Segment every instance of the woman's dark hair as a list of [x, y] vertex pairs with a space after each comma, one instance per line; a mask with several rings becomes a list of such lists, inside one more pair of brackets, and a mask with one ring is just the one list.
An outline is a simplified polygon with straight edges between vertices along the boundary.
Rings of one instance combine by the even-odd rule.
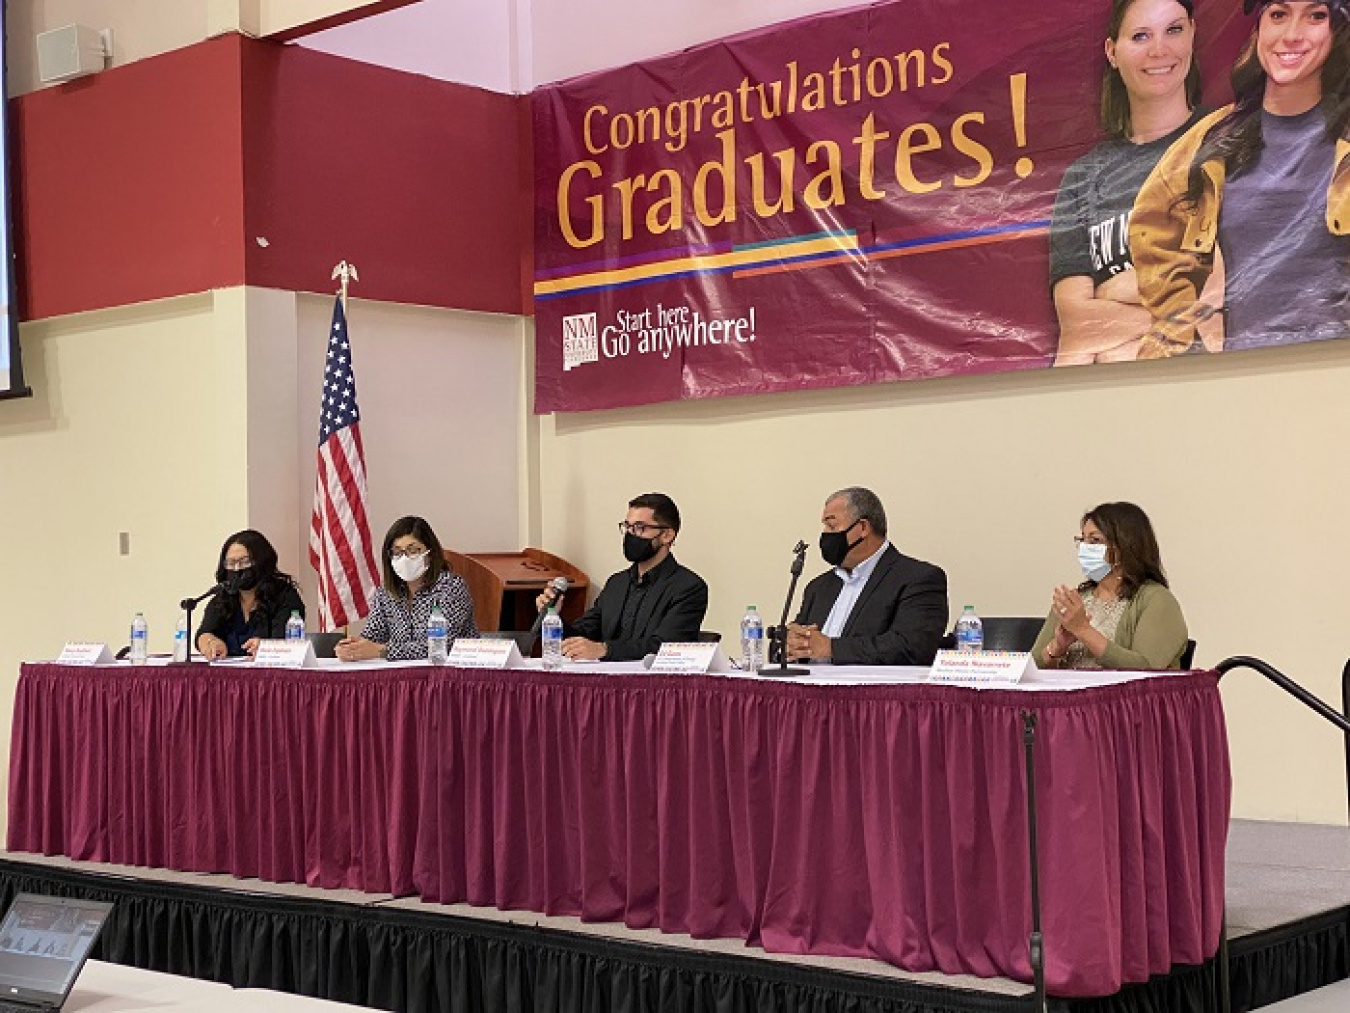
[[[215, 577], [218, 583], [226, 584], [230, 571], [226, 570], [225, 559], [230, 546], [236, 544], [246, 549], [258, 579], [254, 588], [260, 600], [270, 604], [278, 600], [285, 589], [296, 586], [292, 576], [278, 570], [278, 554], [264, 534], [252, 529], [247, 529], [229, 536], [221, 546]], [[237, 602], [240, 593], [227, 585], [222, 593], [233, 602]]]
[[[1252, 164], [1263, 146], [1261, 114], [1268, 76], [1260, 63], [1257, 48], [1260, 25], [1259, 21], [1236, 61], [1230, 76], [1235, 102], [1230, 112], [1209, 129], [1191, 164], [1187, 188], [1177, 202], [1181, 208], [1195, 209], [1204, 190], [1203, 163], [1211, 161], [1223, 163], [1228, 179], [1236, 176]], [[1327, 136], [1334, 141], [1350, 137], [1350, 22], [1341, 5], [1330, 5], [1332, 36], [1330, 50], [1320, 73], [1322, 92], [1320, 107], [1327, 126]], [[1264, 17], [1265, 4], [1259, 17]]]
[[[1133, 131], [1128, 92], [1119, 70], [1108, 61], [1104, 67], [1101, 91], [1101, 126], [1108, 137], [1128, 139]], [[1202, 93], [1201, 74], [1196, 56], [1193, 51], [1185, 84], [1188, 107], [1193, 110], [1200, 104]], [[1127, 11], [1137, 0], [1113, 0], [1106, 38], [1118, 42]], [[1193, 0], [1176, 0], [1193, 22]]]
[[395, 541], [406, 536], [412, 536], [428, 550], [428, 584], [434, 584], [446, 568], [446, 564], [441, 544], [428, 522], [419, 516], [405, 516], [395, 521], [386, 533], [381, 550], [381, 561], [384, 587], [389, 593], [399, 597], [409, 597], [408, 584], [394, 571], [390, 554]]
[[[1120, 598], [1130, 598], [1145, 582], [1153, 581], [1167, 588], [1168, 582], [1161, 562], [1159, 547], [1149, 518], [1138, 505], [1128, 502], [1113, 502], [1098, 505], [1083, 515], [1080, 526], [1090, 521], [1101, 531], [1109, 547], [1114, 550], [1121, 577]], [[1084, 590], [1096, 585], [1094, 581], [1087, 581], [1079, 588]]]

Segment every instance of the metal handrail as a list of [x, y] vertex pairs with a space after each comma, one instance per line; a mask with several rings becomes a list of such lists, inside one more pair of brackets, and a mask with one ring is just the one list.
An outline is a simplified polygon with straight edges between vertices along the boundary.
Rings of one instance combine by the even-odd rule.
[[[1223, 661], [1214, 667], [1221, 676], [1235, 669], [1247, 668], [1259, 673], [1339, 729], [1345, 738], [1347, 785], [1347, 799], [1350, 806], [1350, 660], [1344, 667], [1342, 677], [1342, 701], [1343, 713], [1339, 713], [1324, 701], [1266, 662], [1248, 656], [1236, 656]], [[1220, 988], [1219, 1009], [1226, 1013], [1230, 1008], [1226, 913], [1221, 929], [1219, 963], [1220, 972], [1219, 979]]]
[[1342, 701], [1343, 713], [1338, 713], [1334, 708], [1281, 672], [1262, 660], [1244, 656], [1239, 656], [1224, 660], [1214, 667], [1222, 675], [1236, 668], [1249, 668], [1262, 675], [1342, 731], [1345, 741], [1348, 811], [1350, 811], [1350, 661], [1343, 670], [1342, 681]]
[[[1350, 721], [1345, 714], [1340, 713], [1315, 695], [1267, 663], [1259, 659], [1243, 656], [1239, 656], [1224, 660], [1214, 667], [1222, 675], [1236, 668], [1249, 668], [1261, 674], [1337, 727], [1350, 737]], [[1343, 694], [1345, 690], [1345, 677], [1343, 673]]]

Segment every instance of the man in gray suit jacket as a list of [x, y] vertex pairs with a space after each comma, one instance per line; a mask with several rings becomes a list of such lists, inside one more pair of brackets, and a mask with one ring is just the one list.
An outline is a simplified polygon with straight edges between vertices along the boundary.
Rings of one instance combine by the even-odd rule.
[[830, 495], [822, 512], [821, 554], [834, 568], [808, 583], [796, 622], [789, 624], [787, 646], [790, 660], [862, 665], [931, 665], [948, 623], [947, 575], [935, 565], [903, 555], [888, 541], [885, 510], [874, 492], [853, 486]]

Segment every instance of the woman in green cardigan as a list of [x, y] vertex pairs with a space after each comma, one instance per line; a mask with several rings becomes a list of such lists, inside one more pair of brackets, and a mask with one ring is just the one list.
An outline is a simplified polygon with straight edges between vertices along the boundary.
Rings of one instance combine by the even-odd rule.
[[1079, 561], [1086, 579], [1076, 589], [1061, 585], [1052, 592], [1052, 607], [1033, 649], [1037, 665], [1046, 668], [1143, 670], [1177, 668], [1188, 639], [1188, 629], [1178, 601], [1169, 589], [1153, 528], [1145, 512], [1132, 502], [1101, 503], [1082, 517], [1081, 535], [1077, 537]]

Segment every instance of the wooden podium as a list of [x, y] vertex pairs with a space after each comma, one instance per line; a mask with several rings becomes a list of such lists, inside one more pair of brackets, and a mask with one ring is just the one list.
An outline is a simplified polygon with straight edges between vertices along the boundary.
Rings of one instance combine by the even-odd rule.
[[557, 556], [536, 548], [526, 548], [518, 552], [482, 553], [464, 554], [444, 549], [445, 559], [450, 567], [465, 580], [474, 605], [476, 624], [481, 631], [512, 630], [530, 630], [538, 613], [535, 601], [539, 593], [558, 576], [566, 577], [570, 584], [559, 613], [567, 624], [576, 621], [585, 611], [589, 579], [583, 571]]

